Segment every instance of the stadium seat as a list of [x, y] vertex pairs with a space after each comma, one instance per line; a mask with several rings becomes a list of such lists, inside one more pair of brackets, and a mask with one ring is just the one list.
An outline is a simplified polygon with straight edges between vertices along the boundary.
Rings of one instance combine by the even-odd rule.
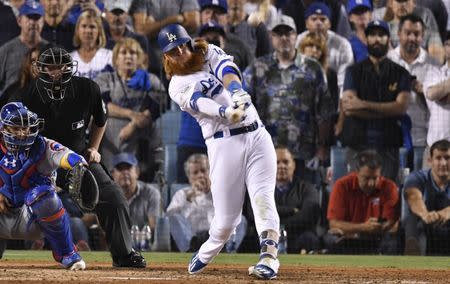
[[176, 165], [177, 159], [177, 148], [176, 144], [165, 144], [164, 147], [164, 174], [166, 181], [167, 184], [169, 185], [175, 182], [177, 175], [177, 169]]
[[338, 179], [346, 175], [348, 171], [345, 156], [345, 148], [337, 146], [333, 146], [331, 149], [330, 160], [332, 171], [331, 183], [330, 187], [330, 191], [337, 179]]
[[178, 141], [179, 132], [181, 125], [181, 111], [168, 111], [163, 113], [160, 118], [156, 121], [158, 129], [160, 129], [162, 134], [161, 135], [163, 145], [170, 144], [176, 144]]

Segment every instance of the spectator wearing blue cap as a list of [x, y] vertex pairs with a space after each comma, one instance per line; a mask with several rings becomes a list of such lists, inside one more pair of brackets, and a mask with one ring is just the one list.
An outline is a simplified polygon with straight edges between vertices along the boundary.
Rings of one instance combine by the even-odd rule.
[[44, 22], [43, 18], [44, 10], [42, 6], [39, 2], [31, 1], [27, 1], [19, 8], [19, 16], [17, 20], [20, 28], [20, 35], [4, 44], [0, 49], [0, 93], [18, 80], [19, 76], [20, 65], [28, 50], [34, 47], [42, 47], [48, 42], [41, 38], [41, 34]]
[[216, 22], [220, 25], [224, 27], [226, 35], [225, 42], [224, 51], [234, 57], [234, 62], [242, 71], [254, 60], [254, 53], [246, 41], [247, 37], [240, 37], [230, 32], [229, 27], [228, 15], [229, 7], [227, 0], [199, 0], [201, 10], [200, 15], [201, 21], [201, 25], [205, 25], [212, 21]]
[[113, 156], [113, 166], [112, 175], [114, 180], [122, 189], [130, 210], [130, 220], [133, 225], [138, 225], [142, 230], [142, 227], [148, 224], [154, 232], [156, 220], [160, 213], [161, 194], [158, 189], [151, 185], [138, 180], [139, 172], [140, 172], [137, 159], [132, 153], [123, 152]]
[[349, 0], [347, 4], [347, 12], [349, 16], [349, 20], [351, 24], [353, 31], [352, 35], [348, 38], [352, 47], [355, 62], [360, 62], [368, 58], [367, 43], [366, 35], [365, 34], [365, 30], [372, 18], [372, 5], [370, 0]]
[[387, 58], [390, 33], [387, 23], [382, 21], [372, 21], [366, 29], [369, 58], [347, 68], [344, 85], [343, 95], [341, 99], [340, 117], [336, 126], [336, 134], [346, 149], [346, 158], [351, 170], [357, 169], [354, 158], [358, 152], [370, 149], [375, 150], [381, 156], [382, 164], [382, 175], [393, 180], [397, 179], [399, 164], [399, 149], [403, 144], [403, 135], [400, 124], [400, 118], [405, 115], [408, 106], [411, 88], [411, 76], [404, 68]]
[[[328, 0], [320, 0], [319, 2], [325, 3], [333, 12], [330, 19], [331, 25], [330, 29], [342, 36], [346, 38], [351, 35], [351, 30], [350, 25], [348, 21], [347, 13], [345, 10], [345, 6], [341, 3], [344, 1]], [[285, 0], [285, 2], [281, 7], [283, 14], [290, 16], [294, 19], [296, 26], [298, 32], [300, 33], [306, 30], [305, 23], [306, 18], [305, 13], [306, 9], [312, 4], [317, 2], [317, 0]]]
[[400, 18], [409, 14], [416, 14], [422, 19], [426, 27], [422, 47], [427, 50], [429, 54], [441, 63], [443, 63], [444, 57], [444, 51], [442, 41], [439, 33], [439, 29], [435, 18], [432, 12], [428, 8], [416, 5], [416, 0], [391, 0], [390, 9], [385, 8], [376, 9], [373, 15], [376, 20], [384, 20], [388, 23], [391, 34], [390, 40], [393, 47], [397, 47], [399, 44], [399, 39], [398, 34]]
[[353, 64], [353, 54], [351, 46], [347, 39], [330, 30], [331, 26], [331, 15], [332, 13], [330, 9], [325, 3], [319, 2], [313, 2], [305, 11], [305, 23], [307, 30], [299, 35], [297, 39], [296, 47], [298, 47], [301, 41], [309, 32], [321, 34], [326, 39], [328, 48], [327, 60], [330, 68], [337, 72], [339, 89], [341, 90], [344, 82], [345, 70], [349, 65]]
[[64, 0], [41, 0], [45, 12], [44, 19], [44, 25], [42, 33], [42, 37], [49, 41], [50, 43], [64, 47], [69, 53], [74, 50], [73, 42], [73, 38], [75, 29], [75, 25], [69, 22], [65, 16], [64, 17], [64, 12], [66, 4]]
[[256, 23], [255, 25], [250, 25], [248, 21], [249, 14], [247, 15], [244, 9], [244, 5], [246, 4], [247, 0], [228, 0], [229, 7], [228, 12], [229, 23], [227, 28], [229, 32], [236, 35], [240, 38], [245, 39], [249, 47], [253, 52], [255, 57], [260, 57], [265, 55], [271, 53], [272, 49], [271, 43], [267, 29], [263, 22]]

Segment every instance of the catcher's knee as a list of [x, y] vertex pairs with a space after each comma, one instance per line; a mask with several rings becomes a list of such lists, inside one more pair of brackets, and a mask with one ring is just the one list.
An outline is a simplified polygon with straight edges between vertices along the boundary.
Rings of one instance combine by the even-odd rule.
[[278, 247], [279, 233], [273, 230], [267, 230], [262, 232], [260, 236], [261, 256], [267, 256], [271, 257], [275, 259], [277, 258], [278, 251]]
[[26, 197], [25, 202], [28, 207], [35, 216], [39, 219], [48, 217], [52, 216], [60, 211], [63, 207], [62, 203], [55, 190], [52, 186], [44, 185], [32, 188]]

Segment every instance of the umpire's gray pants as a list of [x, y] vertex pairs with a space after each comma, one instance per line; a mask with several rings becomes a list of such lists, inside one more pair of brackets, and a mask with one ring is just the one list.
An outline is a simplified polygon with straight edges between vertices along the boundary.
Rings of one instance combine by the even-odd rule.
[[21, 206], [23, 207], [10, 209], [6, 213], [0, 214], [0, 259], [6, 247], [6, 240], [11, 239], [32, 240], [41, 239], [43, 236], [42, 232], [39, 226], [36, 222], [32, 222], [28, 225], [31, 218], [31, 214], [27, 209], [26, 205]]

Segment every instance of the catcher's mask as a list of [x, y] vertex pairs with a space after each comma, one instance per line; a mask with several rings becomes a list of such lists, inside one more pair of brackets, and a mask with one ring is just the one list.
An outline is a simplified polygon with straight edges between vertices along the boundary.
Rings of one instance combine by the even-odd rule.
[[50, 99], [55, 100], [60, 100], [64, 99], [66, 88], [72, 77], [77, 71], [78, 62], [73, 60], [70, 54], [65, 50], [59, 47], [51, 47], [40, 54], [38, 60], [33, 63], [38, 73], [38, 83], [43, 88]]
[[0, 112], [0, 130], [7, 151], [17, 157], [20, 153], [27, 155], [39, 132], [43, 127], [43, 119], [38, 118], [37, 114], [28, 110], [21, 102], [12, 102], [4, 105]]

